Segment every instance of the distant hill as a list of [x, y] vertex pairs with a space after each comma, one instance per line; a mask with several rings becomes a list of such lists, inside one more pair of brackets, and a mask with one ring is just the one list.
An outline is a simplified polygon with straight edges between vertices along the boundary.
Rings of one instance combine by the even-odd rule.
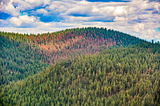
[[28, 43], [32, 46], [35, 45], [39, 47], [44, 53], [53, 58], [50, 58], [52, 59], [48, 61], [53, 64], [56, 60], [61, 59], [67, 59], [68, 56], [74, 57], [76, 53], [79, 54], [83, 54], [99, 52], [101, 47], [106, 49], [107, 48], [115, 46], [121, 46], [125, 47], [130, 45], [139, 44], [145, 42], [144, 40], [137, 38], [128, 34], [108, 29], [100, 28], [94, 28], [90, 27], [88, 28], [84, 28], [66, 29], [64, 32], [63, 30], [58, 32], [44, 34], [32, 35], [27, 35], [8, 33], [3, 33], [1, 32], [2, 35], [9, 36], [10, 39], [27, 42]]
[[43, 106], [65, 106], [63, 105], [72, 106], [82, 105], [89, 106], [119, 106], [157, 106], [160, 104], [160, 44], [147, 43], [143, 43], [132, 46], [129, 46], [125, 48], [122, 47], [118, 48], [113, 48], [110, 50], [102, 50], [98, 53], [91, 55], [86, 55], [76, 56], [73, 59], [69, 58], [65, 61], [57, 62], [52, 66], [41, 72], [27, 78], [21, 81], [16, 82], [11, 84], [7, 86], [1, 86], [0, 93], [0, 103], [5, 106], [10, 105], [15, 106], [19, 105], [26, 106], [30, 105]]
[[144, 43], [145, 41], [141, 39], [135, 37], [121, 32], [108, 29], [104, 28], [94, 28], [90, 27], [88, 28], [83, 28], [67, 29], [63, 31], [60, 31], [51, 33], [39, 34], [38, 35], [30, 34], [32, 35], [14, 33], [0, 32], [0, 61], [1, 65], [0, 66], [1, 73], [0, 78], [0, 85], [3, 84], [9, 84], [10, 82], [19, 80], [23, 79], [40, 71], [47, 68], [50, 65], [54, 64], [58, 61], [67, 60], [70, 56], [70, 58], [74, 58], [76, 55], [79, 56], [83, 54], [86, 55], [97, 53], [104, 49], [110, 49], [114, 47], [118, 48], [119, 47], [126, 47], [131, 45], [140, 44]]

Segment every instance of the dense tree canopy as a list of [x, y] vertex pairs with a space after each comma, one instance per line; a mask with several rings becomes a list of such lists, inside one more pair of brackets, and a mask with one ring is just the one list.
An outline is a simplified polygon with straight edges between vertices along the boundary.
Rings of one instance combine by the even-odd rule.
[[71, 106], [69, 105], [76, 106], [80, 105], [91, 106], [139, 106], [158, 106], [160, 103], [160, 44], [153, 41], [150, 43], [130, 35], [121, 32], [103, 28], [96, 28], [88, 27], [90, 28], [85, 28], [65, 29], [67, 30], [52, 33], [38, 34], [29, 34], [31, 35], [24, 34], [0, 32], [0, 106], [29, 106], [27, 105], [36, 106]]
[[160, 45], [158, 44], [145, 43], [132, 46], [125, 48], [114, 48], [110, 50], [103, 50], [99, 53], [93, 55], [83, 56], [85, 55], [77, 56], [73, 59], [70, 58], [66, 61], [61, 61], [41, 72], [33, 76], [28, 77], [24, 80], [13, 83], [7, 86], [3, 86], [0, 90], [0, 98], [1, 102], [5, 105], [37, 105], [35, 106], [52, 105], [60, 106], [67, 105], [79, 105], [104, 106], [102, 105], [112, 106], [123, 105], [136, 106], [140, 105], [145, 106], [155, 106], [160, 104], [160, 49]]
[[0, 32], [0, 47], [1, 45], [0, 52], [0, 71], [1, 69], [0, 76], [0, 85], [3, 84], [9, 84], [10, 82], [19, 80], [23, 79], [40, 71], [41, 71], [50, 65], [55, 63], [60, 60], [67, 60], [69, 56], [70, 57], [73, 58], [77, 55], [79, 56], [83, 54], [85, 55], [97, 53], [101, 50], [105, 49], [109, 49], [113, 47], [121, 47], [121, 46], [125, 47], [136, 44], [144, 43], [145, 41], [121, 32], [116, 31], [108, 29], [100, 28], [94, 28], [90, 27], [88, 28], [84, 28], [66, 29], [65, 31], [53, 32], [55, 33], [37, 34], [38, 35], [32, 34], [28, 35], [26, 34], [10, 33], [4, 32]]
[[13, 40], [11, 41], [3, 36], [1, 34], [0, 36], [0, 72], [0, 85], [3, 84], [9, 84], [9, 82], [14, 81], [20, 80], [25, 78], [36, 73], [44, 69], [50, 65], [47, 63], [45, 63], [49, 57], [40, 53], [37, 53], [34, 48], [33, 48], [26, 43], [18, 42]]

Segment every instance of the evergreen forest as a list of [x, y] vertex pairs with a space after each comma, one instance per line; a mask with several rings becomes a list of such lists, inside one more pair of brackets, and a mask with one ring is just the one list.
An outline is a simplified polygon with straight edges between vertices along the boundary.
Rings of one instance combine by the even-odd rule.
[[82, 106], [154, 106], [160, 106], [160, 42], [149, 42], [131, 35], [121, 32], [105, 28], [87, 27], [89, 28], [80, 28], [68, 29], [51, 33], [37, 34], [24, 34], [4, 32], [0, 32], [0, 105], [5, 106]]

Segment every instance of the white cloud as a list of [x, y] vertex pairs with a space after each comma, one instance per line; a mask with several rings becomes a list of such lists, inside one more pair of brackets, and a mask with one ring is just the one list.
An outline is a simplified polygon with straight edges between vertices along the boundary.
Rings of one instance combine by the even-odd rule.
[[92, 19], [92, 17], [78, 17], [70, 16], [65, 18], [68, 18], [64, 21], [71, 22], [81, 22], [88, 21]]
[[119, 22], [126, 21], [126, 18], [124, 17], [120, 17], [116, 16], [114, 20], [114, 21]]
[[35, 11], [37, 12], [36, 13], [40, 14], [44, 14], [44, 15], [48, 13], [48, 11], [44, 9], [39, 9]]
[[155, 39], [160, 40], [160, 32], [156, 32], [156, 31], [151, 29], [147, 29], [147, 30], [141, 32], [141, 38], [143, 38], [148, 40]]
[[27, 16], [27, 15], [23, 15], [25, 16], [13, 17], [10, 19], [9, 20], [11, 23], [17, 26], [21, 26], [22, 23], [33, 23], [36, 19], [36, 18], [32, 16], [30, 17]]
[[115, 9], [115, 7], [113, 6], [109, 6], [99, 7], [94, 5], [92, 8], [92, 12], [96, 14], [107, 15], [111, 16], [113, 13]]
[[90, 13], [91, 7], [88, 7], [84, 8], [84, 6], [76, 6], [72, 8], [67, 11], [66, 10], [66, 14], [70, 15], [71, 14], [77, 14], [80, 15], [78, 14], [83, 15], [89, 15]]
[[134, 25], [134, 31], [136, 32], [140, 32], [144, 30], [144, 24], [140, 23], [136, 23], [138, 24]]
[[10, 20], [11, 23], [17, 26], [20, 26], [22, 23], [22, 21], [16, 17], [12, 17]]
[[19, 14], [16, 10], [12, 4], [13, 0], [5, 0], [7, 1], [3, 0], [1, 1], [0, 2], [0, 11], [10, 14], [14, 16], [18, 16]]
[[24, 0], [27, 2], [33, 4], [31, 3], [40, 4], [45, 4], [43, 5], [48, 4], [50, 3], [50, 0]]
[[21, 11], [37, 8], [36, 7], [42, 6], [42, 7], [46, 5], [49, 5], [51, 1], [49, 0], [14, 0], [11, 2], [18, 3], [18, 7], [16, 7], [16, 10], [18, 11], [22, 10]]
[[113, 14], [115, 16], [127, 16], [127, 10], [125, 10], [123, 6], [120, 6], [116, 8]]

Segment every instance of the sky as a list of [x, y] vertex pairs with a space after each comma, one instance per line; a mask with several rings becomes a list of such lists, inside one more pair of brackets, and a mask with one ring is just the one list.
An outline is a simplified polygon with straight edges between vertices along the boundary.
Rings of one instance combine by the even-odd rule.
[[52, 32], [68, 29], [70, 28], [93, 27], [102, 27], [119, 31], [124, 32], [137, 37], [151, 41], [152, 39], [156, 41], [160, 41], [160, 5], [159, 0], [0, 0], [0, 31], [22, 33], [36, 33], [34, 34]]

